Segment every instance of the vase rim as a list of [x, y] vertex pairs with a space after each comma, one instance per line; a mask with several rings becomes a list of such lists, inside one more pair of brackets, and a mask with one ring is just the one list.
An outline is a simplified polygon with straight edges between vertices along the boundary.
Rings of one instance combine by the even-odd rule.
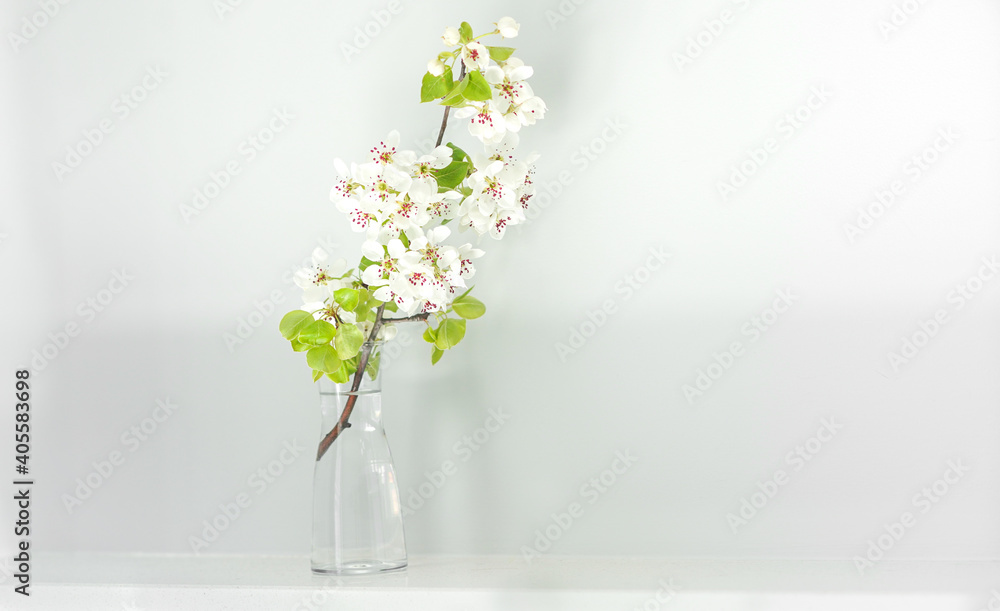
[[337, 383], [324, 377], [316, 382], [320, 395], [336, 395], [340, 396], [359, 395], [367, 395], [381, 392], [381, 389], [374, 389], [363, 384], [361, 388], [357, 391], [351, 391], [352, 382], [344, 383]]

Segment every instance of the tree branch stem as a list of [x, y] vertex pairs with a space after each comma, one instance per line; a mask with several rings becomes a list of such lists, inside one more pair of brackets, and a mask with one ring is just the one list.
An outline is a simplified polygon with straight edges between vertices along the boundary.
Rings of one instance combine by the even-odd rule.
[[[443, 140], [449, 116], [450, 106], [446, 106], [443, 115], [441, 126], [436, 142], [435, 147], [440, 146]], [[457, 59], [461, 65], [459, 79], [460, 81], [465, 77], [465, 65], [461, 58]]]

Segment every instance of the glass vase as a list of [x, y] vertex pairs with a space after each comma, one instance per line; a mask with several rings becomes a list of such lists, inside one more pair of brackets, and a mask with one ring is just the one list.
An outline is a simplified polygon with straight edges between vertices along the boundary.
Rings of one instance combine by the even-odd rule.
[[[318, 382], [322, 420], [320, 442], [314, 473], [313, 524], [311, 566], [314, 573], [326, 575], [370, 574], [400, 569], [407, 565], [401, 505], [393, 462], [381, 418], [381, 378], [370, 366], [357, 390], [353, 390], [354, 379], [344, 384], [338, 384], [324, 377]], [[346, 409], [350, 409], [349, 417], [330, 443], [330, 439]], [[378, 346], [372, 348], [374, 362]]]

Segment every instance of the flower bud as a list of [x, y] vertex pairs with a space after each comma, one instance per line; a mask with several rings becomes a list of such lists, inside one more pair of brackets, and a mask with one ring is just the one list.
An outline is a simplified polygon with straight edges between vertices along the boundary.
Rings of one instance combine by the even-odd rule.
[[438, 58], [434, 58], [428, 62], [427, 67], [428, 72], [435, 76], [441, 76], [444, 72], [446, 68], [445, 64]]
[[505, 38], [513, 38], [518, 35], [519, 25], [512, 17], [505, 17], [496, 22], [499, 33]]
[[390, 341], [396, 337], [397, 333], [397, 329], [396, 325], [392, 324], [385, 324], [380, 330], [378, 339], [385, 341]]
[[458, 29], [453, 27], [447, 27], [442, 37], [443, 43], [449, 46], [453, 46], [458, 45], [461, 37]]

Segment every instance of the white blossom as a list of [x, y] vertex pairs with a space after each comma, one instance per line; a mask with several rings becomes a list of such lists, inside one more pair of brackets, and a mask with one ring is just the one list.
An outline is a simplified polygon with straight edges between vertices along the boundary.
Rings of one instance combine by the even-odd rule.
[[523, 222], [525, 218], [517, 196], [518, 183], [505, 183], [501, 178], [505, 168], [505, 161], [485, 158], [486, 165], [481, 166], [469, 179], [472, 184], [472, 194], [462, 204], [459, 209], [460, 222], [463, 226], [473, 228], [480, 236], [489, 233], [494, 239], [501, 239], [508, 226]]
[[458, 248], [459, 272], [463, 279], [472, 278], [475, 274], [475, 268], [471, 260], [481, 257], [485, 254], [483, 250], [474, 248], [468, 243]]
[[528, 165], [524, 162], [519, 161], [513, 156], [519, 141], [518, 133], [507, 132], [502, 139], [495, 143], [485, 145], [483, 154], [473, 155], [474, 165], [478, 168], [484, 168], [496, 160], [504, 164], [495, 174], [496, 179], [504, 185], [517, 186], [524, 182], [528, 172]]
[[374, 163], [383, 167], [390, 166], [394, 166], [399, 170], [404, 171], [410, 168], [416, 160], [416, 154], [412, 151], [398, 151], [400, 136], [398, 131], [393, 130], [386, 139], [371, 149]]
[[498, 100], [492, 99], [485, 102], [478, 102], [456, 110], [455, 114], [456, 118], [469, 118], [469, 132], [485, 144], [495, 143], [502, 139], [507, 130], [503, 110]]
[[328, 253], [321, 248], [316, 248], [312, 255], [312, 266], [300, 269], [293, 277], [294, 282], [303, 290], [303, 303], [302, 310], [312, 313], [316, 319], [329, 317], [328, 308], [334, 291], [349, 285], [350, 281], [341, 278], [347, 269], [347, 262], [343, 259], [330, 260]]
[[[429, 190], [436, 194], [438, 187], [433, 172], [447, 167], [452, 161], [452, 149], [444, 144], [432, 150], [429, 154], [423, 155], [416, 160], [413, 169], [413, 184], [411, 191], [416, 188], [418, 194], [425, 193]], [[425, 203], [430, 203], [430, 198], [424, 197]]]
[[462, 59], [468, 71], [477, 70], [482, 71], [486, 69], [489, 64], [490, 58], [489, 53], [485, 46], [478, 42], [473, 41], [468, 43], [462, 47]]
[[517, 107], [516, 113], [522, 124], [527, 126], [534, 125], [537, 120], [543, 119], [547, 108], [543, 100], [536, 96], [526, 100]]
[[444, 243], [452, 231], [446, 226], [439, 226], [427, 232], [415, 227], [409, 234], [409, 247], [404, 246], [402, 240], [394, 239], [384, 248], [376, 242], [368, 241], [363, 247], [364, 256], [375, 262], [364, 270], [361, 280], [374, 289], [374, 294], [377, 299], [395, 304], [409, 316], [417, 312], [432, 312], [446, 309], [458, 290], [465, 288], [464, 278], [469, 276], [471, 259], [481, 256], [481, 252], [469, 247], [462, 251]]
[[499, 96], [503, 102], [517, 106], [534, 95], [528, 83], [524, 82], [527, 77], [521, 68], [525, 68], [530, 71], [530, 67], [524, 66], [515, 70], [508, 70], [506, 65], [503, 67], [494, 65], [489, 67], [483, 74], [485, 80], [492, 86], [495, 91], [494, 95]]

